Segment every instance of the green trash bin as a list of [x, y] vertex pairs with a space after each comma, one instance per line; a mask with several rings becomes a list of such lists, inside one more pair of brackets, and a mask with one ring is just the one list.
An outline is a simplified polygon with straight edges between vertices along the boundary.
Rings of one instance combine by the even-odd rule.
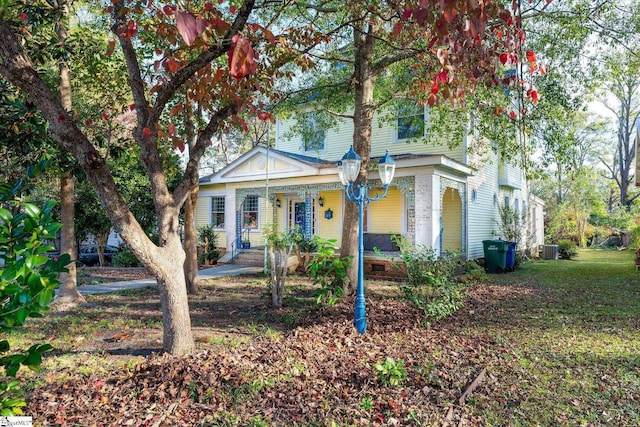
[[489, 273], [506, 272], [506, 259], [509, 242], [499, 239], [483, 241], [485, 262], [485, 270]]

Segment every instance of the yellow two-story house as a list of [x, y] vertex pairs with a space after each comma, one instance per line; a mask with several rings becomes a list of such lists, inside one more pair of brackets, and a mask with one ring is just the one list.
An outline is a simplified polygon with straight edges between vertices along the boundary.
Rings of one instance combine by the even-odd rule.
[[[527, 180], [520, 169], [498, 162], [497, 156], [485, 155], [490, 161], [480, 162], [468, 153], [474, 137], [468, 135], [454, 144], [426, 145], [423, 140], [428, 131], [428, 107], [419, 107], [406, 116], [391, 120], [374, 117], [370, 164], [375, 165], [387, 149], [396, 163], [396, 171], [386, 197], [367, 206], [363, 223], [365, 250], [376, 246], [383, 250], [394, 250], [388, 237], [393, 234], [402, 234], [415, 244], [435, 248], [438, 252], [452, 250], [472, 259], [483, 257], [483, 240], [499, 237], [500, 224], [499, 205], [508, 204], [525, 222], [526, 237], [519, 245], [533, 247], [543, 243], [542, 201], [529, 192]], [[352, 145], [353, 123], [347, 119], [332, 128], [309, 133], [305, 136], [295, 132], [292, 119], [277, 119], [275, 129], [275, 147], [271, 149], [259, 146], [246, 153], [218, 172], [201, 178], [196, 217], [196, 226], [211, 224], [220, 232], [219, 244], [231, 252], [249, 243], [252, 247], [264, 245], [263, 228], [269, 224], [275, 224], [278, 230], [288, 230], [298, 226], [309, 236], [316, 234], [341, 241], [345, 195], [338, 176], [338, 162]], [[369, 173], [369, 182], [372, 187], [380, 186], [376, 171]]]

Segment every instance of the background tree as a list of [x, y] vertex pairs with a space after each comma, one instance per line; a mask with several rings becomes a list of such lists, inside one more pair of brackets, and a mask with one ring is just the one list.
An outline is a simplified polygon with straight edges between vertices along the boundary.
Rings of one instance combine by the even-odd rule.
[[640, 71], [640, 59], [636, 56], [626, 56], [619, 50], [606, 56], [604, 70], [603, 81], [606, 82], [600, 92], [603, 105], [614, 115], [615, 119], [614, 127], [616, 136], [610, 156], [600, 158], [608, 171], [607, 178], [613, 180], [618, 188], [620, 206], [629, 211], [634, 201], [640, 196], [640, 192], [633, 191], [635, 176], [633, 168], [635, 164], [637, 127], [640, 114], [640, 79], [637, 75]]

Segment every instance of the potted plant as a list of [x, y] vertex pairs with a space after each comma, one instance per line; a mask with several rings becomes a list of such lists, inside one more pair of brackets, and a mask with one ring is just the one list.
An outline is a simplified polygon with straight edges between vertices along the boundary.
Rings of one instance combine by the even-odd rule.
[[250, 249], [250, 241], [248, 240], [243, 240], [242, 243], [242, 249]]

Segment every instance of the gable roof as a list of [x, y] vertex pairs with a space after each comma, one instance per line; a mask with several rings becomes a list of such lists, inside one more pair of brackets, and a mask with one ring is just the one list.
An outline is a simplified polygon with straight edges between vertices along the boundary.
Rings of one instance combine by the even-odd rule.
[[327, 170], [336, 166], [336, 162], [332, 162], [317, 158], [286, 152], [279, 150], [257, 146], [241, 156], [219, 171], [200, 179], [200, 184], [209, 184], [225, 182], [242, 182], [263, 180], [267, 178], [273, 179], [306, 176], [313, 176], [333, 173]]
[[[200, 179], [200, 184], [260, 181], [267, 178], [274, 179], [337, 174], [337, 161], [331, 161], [300, 154], [258, 146], [249, 151], [219, 171]], [[398, 168], [429, 166], [441, 167], [461, 175], [472, 175], [472, 170], [468, 166], [451, 159], [445, 155], [404, 153], [393, 156]], [[383, 156], [371, 157], [371, 164], [375, 164]]]

